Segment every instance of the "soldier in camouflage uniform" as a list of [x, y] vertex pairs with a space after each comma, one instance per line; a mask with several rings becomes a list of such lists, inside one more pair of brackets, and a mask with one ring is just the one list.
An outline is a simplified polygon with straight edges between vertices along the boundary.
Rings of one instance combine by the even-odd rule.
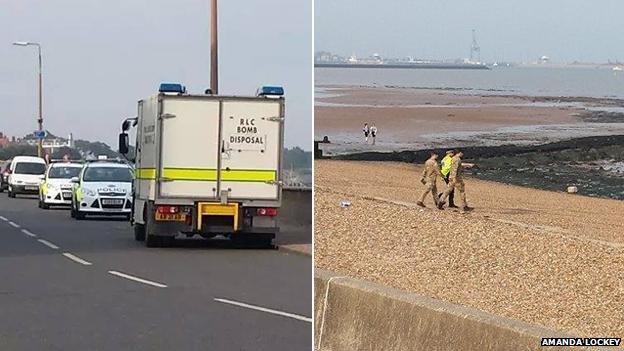
[[421, 179], [421, 183], [425, 185], [426, 188], [417, 202], [417, 206], [426, 207], [424, 204], [424, 200], [428, 193], [431, 193], [434, 201], [434, 205], [438, 206], [438, 196], [436, 184], [437, 178], [441, 176], [439, 167], [436, 160], [438, 156], [435, 152], [431, 152], [431, 156], [425, 163]]

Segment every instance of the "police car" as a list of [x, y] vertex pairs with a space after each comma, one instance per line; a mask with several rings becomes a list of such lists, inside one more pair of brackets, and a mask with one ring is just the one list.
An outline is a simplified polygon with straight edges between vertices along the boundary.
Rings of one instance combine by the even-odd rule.
[[78, 163], [64, 162], [66, 163], [53, 163], [48, 166], [45, 174], [41, 176], [43, 181], [39, 187], [39, 208], [48, 209], [52, 205], [71, 205], [72, 191], [72, 184], [71, 179], [78, 176], [83, 166], [82, 164]]
[[130, 216], [132, 205], [132, 189], [133, 173], [132, 169], [128, 164], [108, 161], [97, 161], [85, 164], [78, 177], [72, 178], [73, 188], [71, 202], [71, 217], [78, 219], [84, 219], [86, 215], [121, 215]]

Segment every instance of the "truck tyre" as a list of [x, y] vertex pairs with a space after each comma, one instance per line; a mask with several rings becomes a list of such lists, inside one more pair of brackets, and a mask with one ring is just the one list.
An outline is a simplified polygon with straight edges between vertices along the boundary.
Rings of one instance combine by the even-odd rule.
[[155, 247], [160, 247], [162, 244], [161, 237], [154, 235], [154, 213], [152, 204], [148, 202], [145, 207], [143, 215], [144, 219], [144, 223], [145, 242], [145, 246], [150, 248]]
[[146, 240], [145, 224], [134, 223], [134, 236], [136, 241], [142, 241]]
[[149, 231], [148, 233], [146, 229], [145, 242], [145, 246], [149, 248], [160, 247], [161, 245], [161, 241], [159, 236], [156, 236], [152, 234], [150, 236]]
[[172, 247], [175, 241], [175, 237], [171, 236], [163, 236], [159, 237], [161, 241], [161, 247]]

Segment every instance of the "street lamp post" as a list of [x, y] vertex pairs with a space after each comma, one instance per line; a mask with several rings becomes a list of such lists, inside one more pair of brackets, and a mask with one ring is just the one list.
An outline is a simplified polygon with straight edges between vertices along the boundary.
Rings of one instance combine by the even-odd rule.
[[[38, 119], [37, 119], [39, 130], [41, 133], [43, 130], [42, 101], [42, 63], [41, 46], [39, 43], [31, 42], [14, 42], [13, 45], [20, 46], [36, 46], [38, 51], [38, 113]], [[38, 156], [41, 157], [43, 156], [42, 142], [42, 138], [39, 138], [38, 143]]]
[[218, 93], [218, 43], [217, 20], [218, 17], [217, 12], [217, 0], [211, 0], [211, 64], [210, 85], [212, 94], [217, 95]]

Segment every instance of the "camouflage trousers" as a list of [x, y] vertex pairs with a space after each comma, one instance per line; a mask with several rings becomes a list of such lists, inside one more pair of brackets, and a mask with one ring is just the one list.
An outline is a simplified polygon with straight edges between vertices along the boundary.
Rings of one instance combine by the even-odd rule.
[[458, 196], [461, 202], [459, 207], [463, 208], [467, 206], [466, 196], [465, 191], [465, 185], [463, 179], [449, 179], [448, 187], [444, 192], [440, 198], [440, 201], [444, 202], [446, 200], [450, 193], [454, 191], [455, 195], [459, 195]]

